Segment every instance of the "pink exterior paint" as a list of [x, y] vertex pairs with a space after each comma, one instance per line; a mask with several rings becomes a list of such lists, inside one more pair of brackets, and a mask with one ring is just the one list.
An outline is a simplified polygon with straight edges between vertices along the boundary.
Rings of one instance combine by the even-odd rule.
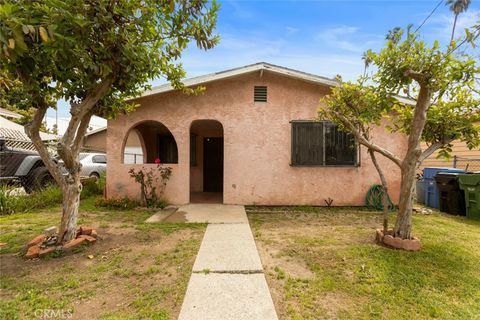
[[[333, 205], [363, 205], [366, 192], [370, 186], [379, 182], [378, 175], [365, 149], [361, 147], [361, 165], [357, 167], [290, 167], [291, 147], [291, 121], [313, 119], [319, 106], [319, 99], [329, 91], [328, 87], [266, 72], [256, 72], [206, 84], [207, 92], [198, 96], [187, 96], [178, 92], [163, 93], [138, 99], [141, 107], [134, 112], [108, 121], [107, 140], [108, 165], [107, 192], [108, 197], [128, 196], [139, 198], [139, 187], [128, 175], [128, 171], [133, 165], [122, 164], [123, 146], [129, 130], [144, 120], [156, 120], [165, 125], [172, 133], [177, 143], [179, 159], [178, 164], [169, 165], [174, 169], [165, 196], [173, 204], [189, 203], [190, 191], [201, 191], [201, 174], [194, 167], [191, 172], [189, 155], [190, 127], [193, 121], [204, 119], [217, 120], [223, 125], [224, 143], [224, 204], [289, 205], [324, 205], [324, 199], [330, 198], [334, 200]], [[388, 134], [379, 127], [375, 134], [378, 143], [386, 146], [401, 155], [406, 149], [406, 136]], [[380, 162], [388, 177], [391, 198], [397, 203], [400, 183], [400, 172], [393, 162], [381, 157]], [[255, 85], [268, 85], [268, 103], [253, 103], [253, 89]]]

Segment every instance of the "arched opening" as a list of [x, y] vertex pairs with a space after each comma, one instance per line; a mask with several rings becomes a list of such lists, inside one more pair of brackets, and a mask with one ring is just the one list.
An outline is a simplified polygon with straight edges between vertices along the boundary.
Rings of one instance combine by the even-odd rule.
[[123, 153], [123, 164], [131, 164], [154, 163], [156, 159], [160, 159], [161, 163], [171, 164], [174, 163], [178, 163], [178, 148], [175, 139], [169, 129], [161, 123], [156, 121], [148, 120], [134, 126], [129, 132], [125, 142]]
[[223, 127], [221, 123], [215, 120], [196, 120], [192, 122], [190, 129], [190, 203], [223, 203], [224, 156], [224, 138]]

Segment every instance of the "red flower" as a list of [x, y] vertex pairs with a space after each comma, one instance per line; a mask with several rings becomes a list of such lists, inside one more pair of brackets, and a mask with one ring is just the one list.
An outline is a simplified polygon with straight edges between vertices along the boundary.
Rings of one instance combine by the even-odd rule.
[[160, 164], [161, 163], [160, 158], [156, 158], [154, 162], [156, 163], [154, 164]]

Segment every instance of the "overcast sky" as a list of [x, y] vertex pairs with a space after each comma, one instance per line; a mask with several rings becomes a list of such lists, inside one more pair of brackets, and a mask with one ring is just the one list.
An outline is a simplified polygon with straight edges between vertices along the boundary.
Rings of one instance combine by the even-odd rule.
[[[188, 77], [192, 77], [242, 66], [262, 61], [324, 76], [331, 77], [340, 74], [346, 79], [355, 79], [363, 70], [362, 53], [368, 49], [378, 50], [384, 44], [385, 34], [395, 26], [404, 27], [411, 23], [417, 28], [436, 6], [440, 1], [417, 0], [413, 1], [332, 1], [220, 1], [221, 7], [218, 18], [217, 30], [221, 37], [221, 42], [215, 49], [206, 52], [191, 46], [184, 53], [182, 61]], [[428, 43], [436, 39], [443, 44], [448, 43], [453, 22], [453, 16], [447, 7], [442, 3], [421, 29], [421, 35]], [[457, 25], [457, 36], [464, 34], [464, 28], [471, 26], [480, 19], [480, 0], [473, 0], [468, 12], [460, 15]], [[59, 123], [60, 131], [68, 121], [68, 105], [62, 101], [59, 108]], [[94, 119], [91, 124], [94, 129], [107, 124], [103, 119]], [[56, 114], [52, 109], [48, 114], [50, 125]], [[164, 83], [164, 79], [154, 79], [151, 84], [156, 85]]]

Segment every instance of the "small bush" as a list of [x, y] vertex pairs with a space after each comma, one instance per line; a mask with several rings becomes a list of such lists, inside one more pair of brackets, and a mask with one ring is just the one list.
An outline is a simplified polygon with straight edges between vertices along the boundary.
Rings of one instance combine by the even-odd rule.
[[156, 167], [147, 168], [143, 167], [137, 171], [133, 167], [129, 171], [130, 177], [140, 184], [141, 192], [141, 200], [142, 204], [150, 208], [162, 208], [166, 206], [166, 202], [163, 197], [164, 192], [168, 181], [172, 173], [172, 167], [164, 167], [160, 165], [160, 158], [155, 159]]
[[15, 202], [15, 198], [9, 194], [10, 189], [6, 186], [0, 186], [0, 215], [6, 215], [14, 213]]
[[9, 214], [27, 212], [32, 210], [48, 208], [62, 203], [62, 193], [59, 188], [55, 186], [51, 186], [39, 191], [33, 193], [29, 195], [15, 195], [12, 189], [2, 186], [0, 189], [0, 215], [5, 215]]
[[105, 177], [103, 174], [98, 180], [94, 180], [90, 179], [84, 181], [83, 183], [81, 195], [81, 199], [89, 198], [90, 197], [95, 196], [99, 196], [103, 195], [103, 191], [105, 186]]
[[98, 197], [95, 202], [95, 206], [99, 207], [103, 207], [109, 209], [118, 209], [125, 210], [132, 209], [138, 206], [139, 206], [139, 202], [130, 199], [126, 197], [120, 198], [108, 198]]

